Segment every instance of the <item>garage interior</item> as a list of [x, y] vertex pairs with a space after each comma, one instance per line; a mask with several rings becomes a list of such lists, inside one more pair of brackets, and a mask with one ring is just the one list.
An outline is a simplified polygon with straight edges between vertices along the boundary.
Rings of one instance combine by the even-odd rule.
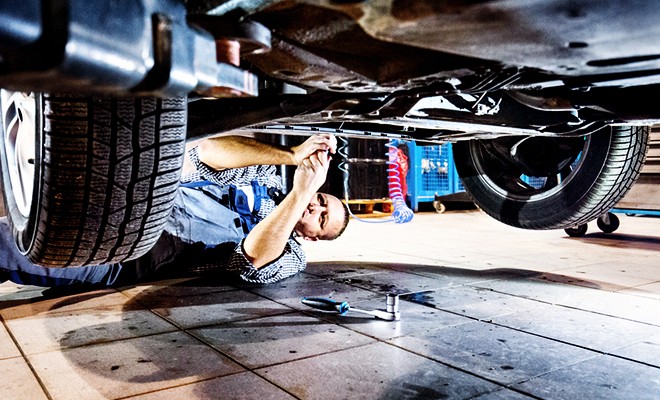
[[[157, 240], [174, 204], [189, 212], [189, 204], [176, 202], [185, 146], [214, 134], [267, 135], [272, 143], [289, 147], [313, 133], [329, 133], [354, 140], [339, 153], [321, 191], [343, 198], [357, 215], [340, 238], [332, 241], [301, 241], [309, 262], [304, 272], [270, 285], [238, 283], [215, 276], [188, 276], [93, 290], [28, 286], [6, 281], [7, 246], [0, 243], [0, 400], [201, 399], [397, 400], [401, 399], [558, 400], [660, 400], [660, 125], [652, 129], [649, 155], [631, 192], [621, 200], [642, 167], [649, 124], [660, 123], [660, 109], [648, 100], [660, 93], [660, 1], [640, 1], [234, 0], [143, 0], [81, 1], [29, 0], [0, 2], [0, 171], [16, 244], [38, 262], [74, 265], [135, 257]], [[399, 204], [392, 195], [389, 147], [396, 147], [407, 163], [406, 218], [394, 221]], [[342, 313], [308, 306], [315, 297], [342, 309]], [[201, 250], [232, 243], [193, 239]], [[278, 169], [290, 190], [295, 167]], [[304, 160], [323, 163], [323, 147]], [[244, 196], [254, 201], [256, 186]], [[316, 213], [311, 204], [303, 217]]]
[[[562, 230], [530, 231], [506, 226], [477, 209], [448, 208], [442, 213], [427, 209], [419, 210], [411, 222], [402, 224], [351, 222], [342, 237], [334, 241], [303, 243], [310, 264], [304, 273], [269, 286], [238, 285], [202, 278], [169, 280], [112, 289], [78, 293], [4, 283], [0, 285], [0, 372], [4, 378], [0, 393], [2, 399], [356, 399], [659, 399], [660, 391], [660, 242], [657, 217], [619, 214], [620, 226], [613, 234], [600, 232], [593, 221], [584, 237], [570, 237]], [[329, 298], [363, 310], [385, 310], [387, 294], [398, 295], [400, 320], [388, 321], [350, 311], [344, 315], [313, 309], [300, 302], [303, 297]]]

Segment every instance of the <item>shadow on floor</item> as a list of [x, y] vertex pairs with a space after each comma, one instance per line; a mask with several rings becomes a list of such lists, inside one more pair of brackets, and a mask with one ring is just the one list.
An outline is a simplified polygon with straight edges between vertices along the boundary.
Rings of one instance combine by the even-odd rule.
[[[198, 277], [188, 279], [168, 280], [121, 288], [121, 292], [130, 298], [113, 314], [111, 308], [94, 307], [78, 312], [88, 316], [91, 322], [63, 330], [61, 326], [66, 307], [85, 301], [117, 294], [114, 290], [79, 293], [61, 291], [44, 291], [45, 297], [12, 301], [8, 306], [26, 309], [16, 315], [28, 316], [27, 312], [40, 313], [47, 332], [63, 332], [57, 339], [67, 363], [94, 386], [100, 382], [111, 380], [115, 386], [157, 385], [165, 381], [166, 385], [230, 374], [243, 370], [221, 352], [214, 350], [195, 331], [202, 329], [233, 331], [230, 346], [268, 341], [268, 331], [278, 330], [277, 341], [291, 339], [304, 343], [307, 334], [314, 335], [315, 330], [306, 328], [329, 323], [313, 312], [300, 312], [249, 291], [254, 285], [228, 285], [226, 280]], [[500, 268], [487, 270], [476, 270], [428, 265], [368, 262], [318, 262], [309, 264], [306, 274], [316, 279], [337, 282], [375, 293], [388, 292], [407, 293], [401, 298], [424, 306], [423, 290], [416, 289], [415, 282], [436, 282], [438, 288], [447, 283], [454, 287], [492, 280], [505, 280], [535, 278], [547, 279], [551, 274], [521, 269]], [[208, 393], [196, 393], [201, 399], [217, 396], [217, 386], [202, 384], [195, 390]], [[190, 314], [198, 313], [199, 323], [183, 325], [176, 319], [184, 312]], [[262, 335], [236, 336], [240, 329], [246, 332], [258, 330]], [[284, 281], [306, 283], [299, 276]], [[145, 325], [158, 321], [150, 332]], [[88, 346], [96, 346], [89, 352]], [[355, 323], [363, 322], [356, 318]]]
[[592, 233], [576, 238], [567, 237], [567, 239], [574, 240], [578, 240], [584, 243], [589, 244], [607, 247], [618, 248], [623, 248], [654, 251], [660, 252], [660, 236], [649, 236], [613, 233], [598, 233]]

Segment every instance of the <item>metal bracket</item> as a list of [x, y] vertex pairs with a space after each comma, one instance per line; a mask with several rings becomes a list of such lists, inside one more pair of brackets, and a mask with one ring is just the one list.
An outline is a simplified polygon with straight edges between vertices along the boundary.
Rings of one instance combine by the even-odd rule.
[[168, 97], [183, 96], [195, 91], [206, 93], [218, 92], [217, 88], [233, 89], [241, 95], [254, 96], [258, 95], [258, 82], [256, 76], [233, 65], [217, 62], [215, 38], [204, 30], [187, 25], [185, 5], [175, 0], [112, 0], [87, 2], [51, 0], [26, 0], [19, 2], [0, 2], [0, 19], [4, 22], [0, 28], [0, 87], [21, 91], [90, 93], [109, 95], [123, 95]]

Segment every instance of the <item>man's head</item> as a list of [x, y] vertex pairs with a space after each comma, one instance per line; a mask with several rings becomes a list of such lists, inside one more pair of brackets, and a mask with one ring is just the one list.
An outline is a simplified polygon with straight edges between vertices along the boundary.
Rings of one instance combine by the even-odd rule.
[[299, 236], [307, 240], [333, 240], [342, 234], [348, 223], [350, 216], [347, 208], [337, 197], [327, 194], [318, 192], [311, 200], [306, 209], [294, 228], [294, 232]]

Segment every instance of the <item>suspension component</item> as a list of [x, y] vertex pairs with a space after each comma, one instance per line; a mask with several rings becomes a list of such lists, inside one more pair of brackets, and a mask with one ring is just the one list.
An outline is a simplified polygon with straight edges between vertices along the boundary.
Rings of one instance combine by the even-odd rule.
[[0, 87], [27, 92], [68, 92], [124, 95], [128, 94], [170, 97], [179, 97], [195, 91], [205, 91], [219, 87], [232, 89], [243, 95], [257, 96], [257, 77], [225, 61], [216, 61], [216, 43], [212, 34], [187, 24], [185, 5], [175, 0], [123, 0], [83, 2], [79, 1], [27, 0], [19, 2], [0, 2], [0, 15], [5, 22], [0, 29]]

